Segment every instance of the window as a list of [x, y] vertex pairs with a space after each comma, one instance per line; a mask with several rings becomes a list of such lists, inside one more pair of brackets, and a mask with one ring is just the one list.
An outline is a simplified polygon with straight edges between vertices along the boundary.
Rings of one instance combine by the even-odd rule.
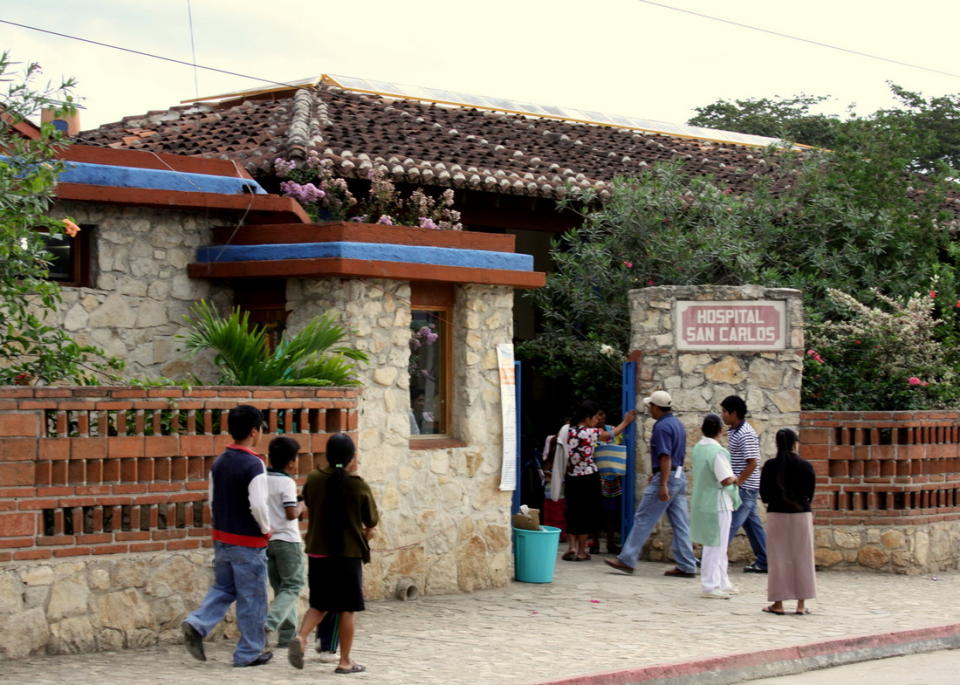
[[412, 311], [409, 343], [410, 347], [409, 373], [410, 377], [410, 434], [415, 437], [436, 435], [449, 436], [451, 432], [451, 407], [452, 385], [451, 362], [452, 350], [451, 321], [453, 310], [453, 287], [413, 283], [411, 297]]
[[237, 281], [234, 285], [234, 304], [249, 314], [249, 322], [262, 328], [266, 333], [270, 350], [275, 349], [285, 331], [287, 317], [286, 304], [286, 281], [278, 279], [258, 280]]
[[46, 250], [50, 255], [49, 271], [48, 278], [65, 286], [86, 287], [91, 286], [90, 275], [90, 249], [91, 241], [90, 236], [93, 226], [81, 225], [81, 231], [74, 237], [63, 235], [53, 236], [43, 230], [40, 234]]

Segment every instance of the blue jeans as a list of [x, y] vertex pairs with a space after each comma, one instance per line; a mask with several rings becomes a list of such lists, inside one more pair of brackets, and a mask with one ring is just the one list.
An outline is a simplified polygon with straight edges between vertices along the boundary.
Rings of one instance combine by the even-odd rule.
[[742, 525], [746, 533], [751, 547], [756, 558], [755, 565], [762, 569], [767, 569], [766, 542], [765, 532], [757, 510], [757, 504], [758, 490], [739, 487], [739, 493], [743, 504], [732, 514], [730, 533], [729, 537], [731, 542]]
[[685, 572], [696, 573], [696, 563], [690, 539], [689, 522], [686, 494], [686, 476], [682, 474], [676, 478], [674, 470], [669, 477], [668, 484], [669, 499], [665, 502], [659, 499], [661, 475], [657, 473], [646, 487], [640, 503], [636, 511], [634, 522], [617, 558], [623, 563], [631, 567], [635, 566], [644, 545], [660, 518], [666, 513], [673, 529], [672, 544], [672, 552], [678, 568]]
[[223, 618], [233, 602], [237, 602], [236, 617], [241, 636], [235, 648], [233, 659], [234, 665], [245, 665], [256, 659], [264, 649], [265, 643], [264, 625], [267, 613], [266, 566], [265, 549], [239, 546], [214, 541], [214, 582], [205, 597], [200, 607], [187, 617], [186, 622], [195, 628], [202, 636], [206, 636]]

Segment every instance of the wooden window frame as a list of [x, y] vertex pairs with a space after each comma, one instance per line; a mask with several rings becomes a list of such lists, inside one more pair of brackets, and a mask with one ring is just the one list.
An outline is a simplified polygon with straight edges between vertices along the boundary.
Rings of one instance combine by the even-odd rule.
[[[69, 243], [69, 247], [71, 279], [59, 279], [50, 277], [46, 279], [56, 283], [63, 287], [92, 287], [91, 272], [92, 252], [91, 248], [92, 242], [91, 234], [95, 229], [96, 225], [81, 224], [79, 233], [73, 237], [65, 236]], [[37, 233], [50, 234], [46, 228], [37, 228]]]
[[442, 424], [444, 431], [438, 434], [410, 436], [410, 449], [435, 449], [465, 445], [454, 437], [453, 413], [454, 395], [453, 389], [454, 385], [453, 348], [455, 304], [455, 290], [453, 284], [418, 283], [411, 283], [411, 313], [418, 311], [440, 312], [441, 373], [443, 378], [441, 384]]

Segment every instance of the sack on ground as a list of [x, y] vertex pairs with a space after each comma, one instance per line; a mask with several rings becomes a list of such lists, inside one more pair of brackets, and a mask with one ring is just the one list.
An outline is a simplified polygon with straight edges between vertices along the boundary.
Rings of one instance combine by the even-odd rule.
[[594, 456], [594, 461], [598, 467], [600, 475], [623, 476], [626, 472], [627, 450], [626, 445], [604, 444], [599, 446], [595, 449]]
[[520, 511], [512, 516], [512, 527], [524, 530], [541, 530], [539, 509], [529, 508], [524, 504]]

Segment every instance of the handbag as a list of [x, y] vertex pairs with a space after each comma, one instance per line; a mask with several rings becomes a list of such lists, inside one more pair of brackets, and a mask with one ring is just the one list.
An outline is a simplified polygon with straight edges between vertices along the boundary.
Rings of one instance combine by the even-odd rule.
[[622, 476], [626, 474], [627, 453], [627, 449], [626, 445], [609, 444], [603, 444], [596, 447], [593, 458], [601, 476]]

